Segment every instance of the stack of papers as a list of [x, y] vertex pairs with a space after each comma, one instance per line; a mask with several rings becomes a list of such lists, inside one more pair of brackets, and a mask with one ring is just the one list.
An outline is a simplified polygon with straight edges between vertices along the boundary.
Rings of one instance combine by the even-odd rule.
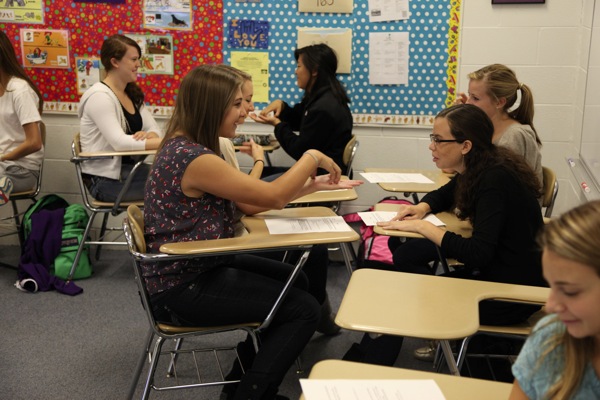
[[333, 379], [329, 380], [309, 379], [300, 379], [301, 386], [306, 400], [414, 400], [418, 399], [439, 400], [445, 400], [443, 393], [434, 380], [422, 379], [424, 380], [355, 380]]
[[[397, 213], [393, 211], [373, 211], [371, 212], [358, 212], [359, 216], [367, 226], [373, 226], [377, 224], [377, 222], [386, 222], [391, 220]], [[428, 214], [423, 220], [429, 221], [436, 226], [445, 226], [445, 223], [433, 214]]]
[[289, 234], [308, 233], [331, 232], [343, 232], [352, 231], [352, 229], [344, 220], [341, 216], [336, 216], [334, 217], [316, 217], [294, 218], [281, 218], [265, 219], [265, 222], [270, 234]]
[[422, 174], [418, 173], [389, 173], [373, 172], [371, 173], [361, 172], [361, 174], [365, 179], [371, 183], [410, 183], [429, 184], [433, 184], [433, 181]]

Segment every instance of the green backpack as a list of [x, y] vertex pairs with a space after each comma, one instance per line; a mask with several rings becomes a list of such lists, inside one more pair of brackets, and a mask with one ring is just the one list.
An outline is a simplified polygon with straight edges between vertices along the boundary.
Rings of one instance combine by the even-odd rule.
[[[84, 206], [77, 204], [69, 204], [61, 197], [53, 194], [49, 194], [36, 201], [24, 214], [22, 226], [25, 241], [31, 232], [31, 215], [42, 210], [54, 210], [60, 208], [64, 208], [65, 212], [63, 220], [62, 239], [60, 252], [55, 259], [53, 264], [50, 268], [50, 273], [62, 279], [67, 278], [76, 255], [79, 245], [84, 238], [83, 236], [89, 217]], [[92, 266], [89, 257], [89, 245], [85, 245], [83, 249], [73, 279], [81, 279], [90, 277], [92, 273]]]

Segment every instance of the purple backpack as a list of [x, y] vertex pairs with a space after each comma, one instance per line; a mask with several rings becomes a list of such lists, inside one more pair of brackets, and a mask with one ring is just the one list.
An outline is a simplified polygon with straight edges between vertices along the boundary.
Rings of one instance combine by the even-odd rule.
[[[373, 226], [367, 226], [362, 224], [360, 228], [361, 241], [358, 249], [357, 260], [357, 268], [366, 268], [389, 269], [389, 265], [393, 265], [392, 254], [388, 246], [389, 236], [379, 235], [374, 232]], [[399, 204], [412, 205], [413, 203], [407, 200], [399, 199], [394, 196], [382, 198], [378, 203]], [[356, 222], [363, 222], [356, 212], [344, 215], [344, 220], [349, 223]], [[373, 211], [375, 207], [372, 207], [365, 211]]]

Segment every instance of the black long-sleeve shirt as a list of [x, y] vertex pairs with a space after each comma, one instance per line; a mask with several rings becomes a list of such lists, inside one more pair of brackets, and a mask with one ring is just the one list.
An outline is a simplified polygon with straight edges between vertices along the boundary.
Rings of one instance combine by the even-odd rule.
[[[342, 169], [342, 173], [346, 173], [343, 162], [343, 155], [344, 149], [351, 137], [353, 124], [351, 113], [347, 105], [339, 102], [329, 88], [321, 88], [312, 96], [310, 101], [303, 101], [291, 107], [286, 103], [279, 117], [282, 122], [275, 127], [275, 135], [281, 146], [291, 157], [297, 160], [309, 149], [316, 149], [333, 159]], [[298, 136], [294, 131], [299, 132]]]
[[[493, 167], [484, 171], [475, 191], [475, 216], [471, 222], [473, 226], [473, 234], [471, 238], [465, 238], [451, 232], [445, 232], [441, 246], [447, 257], [455, 258], [469, 267], [477, 267], [481, 272], [481, 280], [540, 286], [546, 286], [541, 269], [541, 251], [536, 243], [536, 236], [543, 225], [543, 219], [538, 201], [533, 193], [509, 171], [502, 167]], [[422, 201], [430, 205], [433, 213], [448, 210], [453, 206], [455, 189], [459, 175], [444, 186], [426, 195]]]

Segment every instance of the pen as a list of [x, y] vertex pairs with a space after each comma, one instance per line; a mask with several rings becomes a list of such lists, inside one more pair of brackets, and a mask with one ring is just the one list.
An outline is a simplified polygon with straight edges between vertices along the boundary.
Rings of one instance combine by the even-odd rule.
[[568, 158], [567, 160], [568, 164], [572, 167], [575, 167], [575, 163], [572, 158]]
[[581, 186], [583, 190], [587, 193], [590, 193], [591, 190], [590, 189], [586, 182], [585, 181], [581, 183]]

